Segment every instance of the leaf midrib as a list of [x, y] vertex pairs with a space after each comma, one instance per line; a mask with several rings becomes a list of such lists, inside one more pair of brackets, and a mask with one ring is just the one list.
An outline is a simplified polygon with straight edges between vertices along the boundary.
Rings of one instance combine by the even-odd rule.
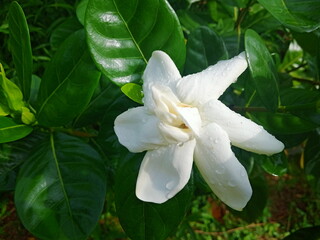
[[56, 168], [58, 177], [61, 187], [65, 200], [67, 207], [68, 212], [72, 223], [72, 228], [73, 234], [75, 237], [76, 233], [75, 228], [74, 229], [75, 224], [73, 215], [67, 192], [66, 191], [59, 166], [58, 158], [57, 157], [55, 147], [53, 134], [51, 134], [50, 137], [50, 142], [52, 153], [52, 154]]
[[129, 33], [132, 40], [134, 44], [138, 50], [140, 54], [142, 57], [142, 58], [147, 65], [147, 61], [140, 47], [134, 37], [127, 23], [124, 19], [118, 8], [116, 3], [115, 0], [112, 0], [116, 10], [120, 17], [128, 32]]

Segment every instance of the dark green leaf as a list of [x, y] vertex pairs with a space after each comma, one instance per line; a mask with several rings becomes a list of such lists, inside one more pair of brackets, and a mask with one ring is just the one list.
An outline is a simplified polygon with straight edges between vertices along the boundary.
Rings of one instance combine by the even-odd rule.
[[293, 89], [292, 88], [281, 91], [281, 101], [285, 108], [287, 110], [294, 115], [318, 125], [320, 125], [320, 95], [319, 91], [312, 91], [304, 89]]
[[276, 110], [279, 104], [279, 100], [278, 79], [277, 71], [272, 58], [262, 39], [260, 37], [255, 31], [248, 29], [245, 34], [245, 47], [252, 79], [253, 83], [254, 84], [263, 104], [272, 111]]
[[24, 138], [20, 140], [8, 143], [2, 144], [0, 146], [0, 191], [4, 191], [13, 190], [15, 186], [15, 182], [17, 173], [20, 165], [30, 156], [30, 149], [34, 148], [39, 143], [44, 139], [44, 134], [40, 132], [34, 132]]
[[283, 239], [284, 240], [319, 240], [320, 238], [320, 226], [316, 226], [314, 227], [309, 227], [300, 229], [291, 234]]
[[274, 175], [275, 176], [280, 176], [286, 173], [287, 171], [288, 166], [287, 159], [284, 153], [279, 153], [281, 154], [277, 154], [270, 156], [261, 155], [259, 159], [260, 164], [263, 169], [270, 174]]
[[260, 4], [264, 6], [270, 13], [282, 23], [286, 26], [294, 30], [299, 31], [312, 31], [316, 29], [320, 26], [320, 2], [317, 0], [311, 0], [307, 1], [303, 0], [258, 0]]
[[59, 47], [64, 41], [69, 36], [76, 31], [82, 28], [82, 26], [76, 17], [72, 17], [67, 19], [58, 26], [55, 28], [50, 37], [50, 43], [53, 49], [54, 48], [55, 49]]
[[295, 116], [289, 113], [280, 113], [260, 112], [255, 112], [257, 113], [252, 113], [248, 114], [250, 118], [259, 124], [263, 126], [264, 126], [264, 128], [272, 133], [277, 134], [295, 134], [308, 132], [318, 127], [317, 126], [317, 125], [311, 122]]
[[22, 9], [18, 3], [15, 0], [10, 6], [9, 11], [8, 18], [10, 38], [10, 43], [13, 59], [18, 77], [20, 87], [24, 96], [25, 100], [29, 100], [32, 74], [32, 64], [33, 66], [32, 57], [32, 53], [30, 39], [29, 30], [27, 22], [24, 14]]
[[189, 74], [194, 73], [201, 71], [211, 65], [216, 64], [219, 60], [228, 59], [228, 54], [227, 50], [223, 41], [213, 30], [208, 27], [202, 26], [193, 31], [189, 36], [187, 44], [187, 54], [185, 68], [185, 75]]
[[[100, 79], [100, 83], [96, 89], [92, 98], [90, 102], [83, 111], [76, 119], [73, 125], [78, 127], [85, 126], [91, 123], [95, 123], [103, 119], [105, 113], [109, 118], [111, 117], [109, 111], [111, 110], [110, 107], [122, 94], [118, 86], [117, 86], [112, 82], [103, 74]], [[127, 107], [126, 103], [123, 103], [122, 106], [117, 107]]]
[[[118, 142], [118, 139], [114, 131], [114, 121], [117, 116], [130, 108], [136, 107], [139, 105], [134, 102], [124, 95], [122, 94], [113, 98], [108, 99], [107, 104], [107, 108], [105, 108], [105, 114], [103, 119], [101, 123], [101, 128], [99, 133], [98, 140], [100, 146], [103, 146], [103, 150], [109, 158], [118, 160], [123, 151], [126, 151], [124, 147]], [[120, 93], [120, 89], [118, 89]]]
[[105, 168], [102, 160], [100, 156], [91, 146], [77, 138], [61, 134], [47, 136], [37, 147], [21, 168], [17, 180], [15, 195], [15, 202], [18, 213], [23, 224], [31, 233], [41, 239], [60, 239], [77, 240], [86, 239], [93, 229], [97, 222], [101, 213], [104, 202], [106, 190], [106, 185]]
[[174, 229], [179, 225], [185, 214], [192, 196], [192, 188], [190, 183], [173, 198], [162, 204], [157, 204], [144, 202], [138, 199], [135, 194], [135, 189], [138, 172], [139, 167], [144, 154], [129, 154], [125, 160], [123, 165], [119, 167], [116, 179], [116, 206], [118, 215], [122, 226], [130, 238], [134, 240], [165, 240]]
[[5, 117], [0, 117], [0, 143], [2, 143], [14, 141], [22, 138], [28, 135], [32, 132], [33, 128], [29, 126], [22, 124], [18, 124], [14, 122], [11, 118]]
[[118, 85], [123, 85], [126, 83], [139, 80], [148, 60], [154, 50], [162, 50], [169, 54], [178, 67], [181, 68], [185, 60], [185, 48], [184, 39], [177, 17], [166, 0], [149, 0], [145, 1], [139, 0], [115, 0], [111, 1], [99, 0], [90, 0], [87, 7], [85, 26], [87, 33], [88, 42], [91, 53], [99, 69], [107, 76]]
[[39, 124], [46, 126], [60, 126], [68, 123], [80, 113], [81, 113], [89, 102], [98, 83], [101, 74], [95, 67], [86, 48], [85, 35], [83, 30], [79, 30], [70, 36], [61, 46], [58, 50], [51, 63], [46, 70], [46, 71], [41, 82], [38, 101], [38, 117], [37, 117]]
[[143, 94], [141, 85], [140, 85], [133, 83], [128, 83], [121, 87], [121, 91], [132, 100], [140, 104], [143, 104], [142, 97], [143, 99]]
[[305, 149], [304, 153], [305, 169], [306, 173], [314, 175], [317, 179], [320, 179], [320, 170], [319, 172], [320, 166], [320, 147], [319, 149], [320, 143], [320, 136], [317, 132], [313, 132], [315, 133], [308, 139]]

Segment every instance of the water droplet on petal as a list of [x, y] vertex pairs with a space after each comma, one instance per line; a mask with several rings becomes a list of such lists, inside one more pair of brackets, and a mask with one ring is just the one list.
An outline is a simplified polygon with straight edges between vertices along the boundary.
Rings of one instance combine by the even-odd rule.
[[180, 147], [181, 147], [185, 144], [182, 142], [181, 142], [176, 145]]
[[172, 190], [175, 185], [175, 182], [174, 181], [170, 181], [166, 184], [166, 188], [169, 190]]
[[236, 182], [232, 181], [234, 180], [229, 180], [228, 182], [228, 186], [231, 187], [236, 187], [237, 186]]
[[215, 139], [214, 142], [216, 144], [220, 141], [217, 139]]
[[223, 167], [221, 167], [217, 169], [216, 168], [215, 172], [220, 175], [224, 173], [225, 172], [225, 168]]
[[240, 173], [241, 177], [245, 177], [247, 174], [245, 169], [242, 169]]

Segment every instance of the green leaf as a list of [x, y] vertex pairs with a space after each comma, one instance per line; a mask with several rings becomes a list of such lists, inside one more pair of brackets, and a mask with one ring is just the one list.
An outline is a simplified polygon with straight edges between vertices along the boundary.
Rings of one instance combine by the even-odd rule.
[[17, 173], [20, 166], [30, 155], [30, 149], [38, 145], [44, 138], [44, 133], [34, 131], [26, 137], [17, 141], [12, 142], [8, 143], [0, 144], [0, 191], [10, 191], [14, 190], [15, 186], [15, 182]]
[[288, 170], [288, 166], [287, 159], [284, 153], [278, 153], [280, 154], [275, 154], [271, 156], [260, 155], [258, 159], [261, 166], [266, 172], [275, 176], [280, 176], [284, 175], [287, 171]]
[[38, 111], [38, 117], [37, 117], [39, 124], [46, 126], [60, 126], [68, 123], [79, 114], [80, 114], [89, 102], [98, 83], [101, 74], [95, 67], [86, 48], [85, 35], [83, 30], [79, 30], [70, 36], [61, 46], [58, 50], [51, 63], [46, 70], [40, 86], [38, 102], [39, 106]]
[[41, 239], [58, 239], [79, 240], [87, 238], [95, 226], [101, 214], [105, 199], [106, 187], [105, 167], [100, 156], [91, 146], [79, 139], [61, 133], [48, 136], [34, 149], [32, 154], [23, 165], [20, 170], [18, 175], [15, 195], [15, 203], [20, 218], [25, 227], [34, 235]]
[[173, 198], [162, 204], [157, 204], [145, 202], [138, 199], [135, 194], [135, 188], [139, 167], [144, 154], [129, 154], [124, 160], [123, 165], [119, 167], [116, 178], [116, 209], [122, 226], [129, 237], [134, 240], [147, 240], [151, 239], [158, 240], [165, 240], [169, 235], [179, 224], [187, 211], [192, 194], [192, 183], [190, 183]]
[[223, 60], [228, 58], [228, 54], [227, 50], [223, 41], [213, 30], [208, 27], [202, 26], [193, 31], [189, 36], [187, 44], [187, 54], [185, 66], [185, 75], [189, 74], [194, 73], [201, 71], [211, 65], [213, 65], [219, 61], [219, 60]]
[[0, 143], [10, 142], [13, 141], [23, 138], [28, 135], [32, 132], [33, 128], [25, 125], [23, 124], [18, 124], [11, 119], [12, 118], [4, 117], [0, 117]]
[[306, 173], [309, 174], [313, 175], [318, 179], [320, 180], [320, 174], [319, 170], [320, 166], [320, 147], [319, 149], [320, 141], [320, 136], [316, 131], [308, 140], [306, 145], [305, 148], [304, 154], [305, 168]]
[[30, 90], [32, 74], [33, 66], [31, 45], [28, 25], [24, 14], [22, 9], [18, 3], [15, 1], [11, 3], [9, 10], [8, 18], [11, 50], [19, 82], [18, 82], [26, 101], [28, 101], [30, 96]]
[[299, 89], [289, 88], [281, 91], [281, 98], [282, 104], [286, 110], [294, 115], [318, 125], [320, 125], [320, 95], [319, 91], [312, 91], [304, 89]]
[[245, 32], [245, 47], [248, 61], [253, 83], [255, 85], [257, 92], [266, 108], [272, 111], [276, 110], [279, 104], [279, 100], [278, 79], [277, 71], [272, 58], [261, 37], [254, 31], [250, 29]]
[[76, 14], [79, 21], [83, 26], [85, 22], [85, 15], [87, 7], [89, 0], [81, 0], [76, 9]]
[[319, 28], [320, 24], [320, 14], [319, 16], [320, 8], [320, 2], [317, 0], [307, 0], [309, 1], [301, 0], [257, 0], [263, 6], [278, 20], [283, 24], [288, 27], [294, 30], [302, 32], [304, 31], [308, 32]]
[[82, 26], [76, 17], [70, 17], [72, 18], [68, 18], [55, 28], [50, 37], [50, 43], [52, 47], [52, 48], [57, 49], [64, 41], [67, 38], [73, 33], [78, 30], [84, 27], [82, 27]]
[[152, 52], [156, 50], [161, 50], [169, 54], [178, 67], [181, 68], [185, 60], [185, 48], [184, 39], [177, 17], [166, 0], [114, 0], [110, 1], [100, 0], [90, 0], [87, 7], [85, 26], [87, 33], [87, 38], [89, 47], [94, 60], [99, 69], [107, 76], [118, 85], [122, 86], [126, 83], [140, 80], [148, 60], [151, 56]]
[[2, 65], [0, 62], [0, 94], [2, 102], [2, 106], [4, 106], [4, 110], [8, 111], [8, 108], [14, 112], [20, 112], [22, 111], [22, 107], [26, 106], [25, 105], [23, 101], [23, 96], [21, 91], [18, 86], [8, 79], [7, 79]]
[[[100, 113], [106, 113], [110, 117], [109, 110], [110, 112], [110, 107], [122, 94], [118, 86], [117, 86], [112, 82], [104, 75], [101, 75], [101, 77], [97, 88], [95, 89], [94, 94], [90, 102], [74, 121], [73, 125], [77, 127], [86, 126], [90, 124], [95, 123], [103, 119], [104, 115]], [[122, 107], [128, 106], [124, 102]]]
[[311, 122], [298, 117], [293, 115], [289, 113], [279, 113], [261, 112], [257, 112], [255, 113], [247, 113], [252, 120], [263, 126], [268, 131], [275, 134], [295, 134], [308, 132], [318, 127], [317, 126], [317, 125]]
[[143, 94], [141, 85], [140, 85], [133, 83], [128, 83], [121, 87], [121, 91], [132, 100], [140, 104], [143, 104], [142, 97], [143, 99]]
[[283, 239], [284, 240], [307, 240], [305, 239], [312, 240], [319, 240], [320, 238], [320, 226], [316, 226], [312, 227], [302, 228], [296, 231]]

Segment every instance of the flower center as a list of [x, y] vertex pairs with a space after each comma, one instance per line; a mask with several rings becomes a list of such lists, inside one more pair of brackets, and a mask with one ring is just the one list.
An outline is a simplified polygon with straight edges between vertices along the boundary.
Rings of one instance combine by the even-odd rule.
[[201, 120], [198, 109], [189, 105], [180, 102], [178, 98], [174, 94], [170, 88], [163, 86], [154, 86], [152, 89], [154, 104], [155, 102], [155, 107], [154, 111], [160, 122], [159, 127], [163, 136], [171, 143], [179, 143], [187, 141], [191, 139], [196, 135], [198, 135], [201, 125]]

